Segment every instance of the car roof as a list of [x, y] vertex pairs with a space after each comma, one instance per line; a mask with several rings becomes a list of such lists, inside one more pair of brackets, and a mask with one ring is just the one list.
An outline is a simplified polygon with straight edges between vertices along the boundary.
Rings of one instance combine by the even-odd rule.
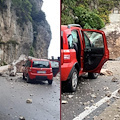
[[67, 25], [61, 25], [61, 29], [62, 31], [66, 29], [68, 29]]
[[49, 63], [49, 60], [45, 59], [41, 59], [33, 58], [28, 60], [37, 61], [48, 61]]
[[[61, 31], [67, 30], [66, 29], [70, 29], [70, 28], [79, 28], [79, 29], [82, 29], [81, 26], [79, 27], [78, 26], [61, 25]], [[73, 25], [77, 25], [77, 24], [73, 24]], [[72, 24], [71, 24], [72, 25]]]

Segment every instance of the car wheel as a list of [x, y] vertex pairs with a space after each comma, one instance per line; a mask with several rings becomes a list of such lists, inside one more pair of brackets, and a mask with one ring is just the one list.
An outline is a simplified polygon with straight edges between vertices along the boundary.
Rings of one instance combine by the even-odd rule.
[[97, 78], [99, 74], [97, 73], [88, 73], [88, 78], [92, 79], [96, 79]]
[[77, 88], [78, 80], [78, 73], [76, 69], [74, 69], [72, 73], [71, 78], [70, 78], [68, 86], [70, 91], [73, 92], [75, 92]]
[[28, 83], [32, 82], [31, 81], [29, 77], [29, 75], [27, 75], [26, 82]]
[[51, 85], [53, 81], [54, 80], [48, 80], [48, 84]]
[[25, 77], [23, 72], [23, 80], [25, 80]]

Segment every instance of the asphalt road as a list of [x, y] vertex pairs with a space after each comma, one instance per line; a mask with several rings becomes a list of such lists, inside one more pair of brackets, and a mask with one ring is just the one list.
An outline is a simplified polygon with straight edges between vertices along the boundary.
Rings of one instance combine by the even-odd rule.
[[[10, 77], [6, 75], [3, 75], [3, 77], [0, 77], [0, 120], [19, 120], [19, 119], [22, 115], [25, 119], [26, 120], [59, 120], [60, 118], [60, 84], [59, 79], [54, 78], [53, 84], [52, 85], [48, 85], [48, 83], [37, 83], [29, 84], [24, 81], [21, 76], [23, 75], [20, 75], [16, 77]], [[32, 103], [26, 103], [27, 98], [32, 100]]]
[[[61, 97], [62, 101], [65, 100], [66, 104], [62, 104], [61, 107], [61, 111], [62, 117], [61, 115], [61, 120], [72, 120], [82, 113], [90, 107], [102, 99], [109, 93], [111, 93], [120, 88], [120, 84], [119, 75], [115, 83], [111, 80], [116, 76], [100, 76], [96, 79], [91, 79], [91, 80], [86, 77], [83, 77], [79, 79], [79, 84], [76, 92], [74, 93], [62, 93]], [[84, 118], [84, 120], [93, 120], [94, 117], [97, 116], [102, 113], [104, 109], [115, 101], [114, 97], [113, 99], [110, 99], [110, 100], [103, 104], [99, 107]], [[77, 120], [81, 120], [83, 119], [79, 119]]]

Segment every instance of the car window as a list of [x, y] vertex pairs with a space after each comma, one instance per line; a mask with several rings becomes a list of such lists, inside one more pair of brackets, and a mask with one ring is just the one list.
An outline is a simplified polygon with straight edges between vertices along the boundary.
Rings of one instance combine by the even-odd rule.
[[91, 47], [91, 44], [89, 39], [87, 35], [86, 34], [85, 32], [84, 34], [85, 46], [86, 48]]
[[71, 34], [67, 36], [68, 41], [69, 49], [73, 49], [73, 45], [74, 43], [78, 43], [79, 38], [78, 33], [76, 30], [72, 30], [74, 31], [71, 31]]
[[69, 49], [72, 48], [73, 48], [73, 38], [71, 34], [69, 36], [68, 34], [67, 40], [68, 38], [68, 43]]
[[49, 68], [50, 66], [48, 61], [33, 61], [33, 63], [32, 67], [41, 68]]
[[59, 68], [59, 62], [54, 61], [50, 61], [51, 63], [51, 67], [54, 68]]
[[78, 35], [77, 31], [72, 31], [71, 33], [73, 37], [73, 42], [79, 43], [78, 42]]
[[[91, 43], [91, 47], [98, 48], [104, 48], [104, 45], [103, 38], [102, 34], [97, 32], [96, 32], [89, 31], [85, 32], [87, 36], [88, 36]], [[85, 41], [86, 43], [86, 40]]]

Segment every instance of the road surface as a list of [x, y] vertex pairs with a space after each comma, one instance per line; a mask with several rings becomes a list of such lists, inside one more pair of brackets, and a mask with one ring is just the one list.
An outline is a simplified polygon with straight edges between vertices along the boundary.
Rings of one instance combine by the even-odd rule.
[[[22, 75], [20, 74], [16, 77], [9, 77], [9, 76], [5, 74], [2, 76], [0, 76], [0, 120], [19, 120], [20, 117], [24, 117], [25, 119], [26, 120], [59, 120], [60, 118], [60, 85], [59, 78], [54, 78], [53, 84], [49, 86], [47, 82], [43, 84], [44, 83], [35, 83], [31, 84], [25, 83], [27, 82], [22, 79]], [[32, 103], [26, 103], [26, 100], [28, 99], [32, 100]]]
[[[120, 61], [108, 61], [108, 62], [105, 66], [105, 68], [108, 68], [111, 72], [112, 70], [113, 75], [105, 75], [100, 76], [96, 79], [89, 79], [85, 76], [81, 78], [80, 78], [78, 87], [76, 92], [74, 93], [62, 93], [62, 97], [61, 98], [63, 103], [67, 103], [66, 104], [62, 104], [61, 109], [61, 114], [62, 114], [61, 118], [63, 118], [60, 120], [94, 120], [92, 119], [96, 116], [99, 116], [103, 111], [115, 101], [116, 101], [117, 97], [115, 97], [117, 92], [115, 91], [120, 89], [120, 70], [119, 65], [120, 67]], [[106, 98], [106, 96], [110, 96]], [[106, 120], [105, 118], [104, 120]]]

